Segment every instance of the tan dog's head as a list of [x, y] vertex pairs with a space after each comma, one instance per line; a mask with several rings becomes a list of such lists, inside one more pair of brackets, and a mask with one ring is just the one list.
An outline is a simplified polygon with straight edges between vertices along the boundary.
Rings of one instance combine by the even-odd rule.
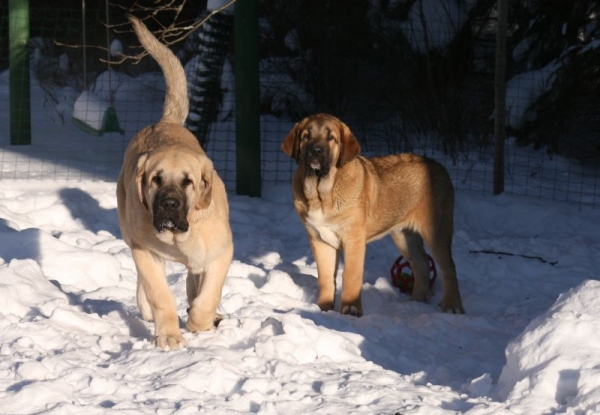
[[144, 154], [139, 158], [137, 167], [136, 182], [139, 198], [144, 208], [152, 214], [154, 228], [160, 233], [167, 231], [178, 233], [188, 232], [190, 216], [194, 211], [205, 209], [211, 204], [212, 196], [213, 164], [207, 156], [196, 152], [184, 145], [178, 145]]
[[282, 143], [283, 152], [296, 160], [300, 168], [306, 169], [306, 175], [315, 175], [319, 177], [326, 177], [333, 166], [339, 168], [360, 154], [360, 145], [348, 126], [337, 118], [327, 114], [316, 114], [307, 117], [295, 124]]

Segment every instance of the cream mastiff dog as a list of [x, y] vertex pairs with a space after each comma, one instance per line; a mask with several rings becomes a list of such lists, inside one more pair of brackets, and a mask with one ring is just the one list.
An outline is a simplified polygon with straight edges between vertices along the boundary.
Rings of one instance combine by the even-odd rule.
[[189, 304], [187, 328], [192, 332], [211, 329], [219, 319], [216, 311], [221, 297], [222, 289], [233, 254], [232, 234], [229, 223], [229, 211], [226, 190], [212, 163], [200, 146], [197, 140], [183, 125], [188, 113], [188, 103], [186, 77], [180, 62], [170, 50], [156, 39], [140, 20], [130, 16], [130, 21], [142, 45], [159, 64], [166, 79], [166, 96], [161, 120], [155, 124], [144, 128], [134, 136], [126, 150], [117, 188], [119, 223], [124, 240], [131, 249], [138, 275], [137, 292], [138, 307], [144, 319], [155, 322], [156, 345], [165, 349], [175, 349], [186, 345], [179, 327], [179, 322], [175, 300], [166, 282], [165, 260], [183, 263], [188, 269], [186, 289]]
[[317, 302], [323, 311], [334, 308], [335, 284], [339, 251], [344, 251], [340, 312], [359, 316], [363, 313], [361, 295], [366, 247], [367, 243], [390, 234], [396, 246], [410, 263], [415, 276], [412, 299], [426, 302], [430, 297], [428, 260], [422, 241], [427, 244], [442, 273], [443, 295], [440, 308], [445, 312], [464, 313], [451, 251], [453, 229], [454, 189], [450, 178], [444, 167], [433, 160], [411, 154], [401, 154], [370, 158], [361, 157], [359, 143], [347, 125], [331, 115], [317, 114], [297, 122], [281, 144], [283, 152], [296, 160], [298, 165], [293, 178], [293, 196], [295, 208], [307, 232], [318, 270], [319, 296]]

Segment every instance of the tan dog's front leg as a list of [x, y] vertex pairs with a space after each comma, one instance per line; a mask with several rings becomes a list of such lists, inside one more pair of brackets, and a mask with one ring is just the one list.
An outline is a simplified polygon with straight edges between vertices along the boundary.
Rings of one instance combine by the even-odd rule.
[[335, 291], [335, 279], [338, 263], [338, 250], [314, 236], [310, 235], [310, 243], [314, 258], [317, 265], [318, 276], [319, 294], [317, 304], [323, 312], [334, 309]]
[[[155, 324], [155, 336], [157, 346], [164, 349], [177, 349], [186, 345], [180, 330], [174, 297], [172, 295], [167, 283], [164, 262], [148, 251], [137, 248], [132, 248], [132, 255], [136, 265], [140, 287], [138, 289], [138, 296], [141, 288], [151, 311]], [[144, 302], [141, 298], [137, 300], [143, 304]], [[145, 310], [141, 310], [143, 314]]]
[[344, 242], [344, 269], [342, 277], [342, 292], [340, 313], [345, 314], [349, 314], [359, 317], [363, 315], [361, 295], [363, 280], [364, 265], [366, 249], [366, 238], [362, 237], [356, 237]]
[[222, 317], [216, 313], [221, 298], [223, 285], [227, 275], [233, 254], [233, 247], [220, 257], [209, 264], [203, 273], [188, 273], [187, 290], [187, 294], [190, 307], [188, 314], [187, 328], [192, 332], [209, 330], [219, 323]]

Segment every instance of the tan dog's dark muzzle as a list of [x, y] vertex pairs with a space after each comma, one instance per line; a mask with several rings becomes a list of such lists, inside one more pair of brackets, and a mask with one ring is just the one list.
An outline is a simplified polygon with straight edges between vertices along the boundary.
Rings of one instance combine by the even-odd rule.
[[318, 177], [326, 177], [331, 167], [330, 152], [329, 146], [316, 144], [314, 145], [308, 145], [304, 147], [303, 156], [303, 160], [305, 164], [305, 167], [309, 175], [315, 175]]

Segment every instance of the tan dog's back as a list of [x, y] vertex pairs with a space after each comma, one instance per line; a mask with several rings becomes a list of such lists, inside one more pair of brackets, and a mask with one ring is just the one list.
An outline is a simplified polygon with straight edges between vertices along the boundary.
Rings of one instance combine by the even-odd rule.
[[[382, 233], [400, 224], [419, 231], [430, 231], [422, 228], [438, 227], [434, 221], [439, 217], [453, 217], [454, 193], [452, 182], [445, 168], [434, 160], [412, 154], [407, 153], [367, 159], [363, 157], [359, 157], [360, 162], [380, 180], [370, 180], [367, 175], [365, 187], [369, 195], [369, 234], [374, 235]], [[444, 231], [452, 233], [452, 228], [445, 226]], [[399, 224], [398, 218], [403, 218]]]

